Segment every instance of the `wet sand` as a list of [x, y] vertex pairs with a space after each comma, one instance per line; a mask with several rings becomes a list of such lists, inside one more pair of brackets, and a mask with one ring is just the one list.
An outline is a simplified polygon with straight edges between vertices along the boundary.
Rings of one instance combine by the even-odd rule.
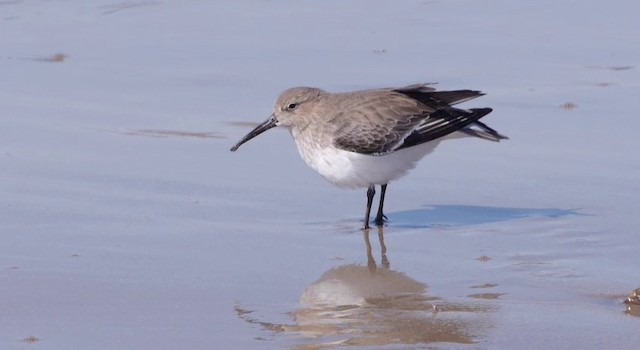
[[[638, 7], [635, 2], [560, 4], [545, 1], [528, 4], [477, 1], [388, 3], [238, 2], [52, 2], [0, 1], [0, 106], [0, 334], [0, 349], [315, 349], [338, 348], [389, 349], [568, 349], [637, 348], [640, 322], [632, 293], [638, 286], [638, 225], [639, 123], [632, 107], [640, 93], [637, 45], [633, 28]], [[390, 185], [385, 207], [390, 221], [384, 228], [360, 231], [366, 192], [335, 189], [302, 163], [288, 133], [273, 130], [231, 154], [229, 147], [257, 122], [265, 120], [279, 91], [294, 85], [310, 85], [336, 91], [437, 81], [442, 89], [473, 88], [488, 94], [464, 106], [495, 108], [486, 121], [511, 139], [500, 144], [463, 139], [443, 144], [406, 177]]]

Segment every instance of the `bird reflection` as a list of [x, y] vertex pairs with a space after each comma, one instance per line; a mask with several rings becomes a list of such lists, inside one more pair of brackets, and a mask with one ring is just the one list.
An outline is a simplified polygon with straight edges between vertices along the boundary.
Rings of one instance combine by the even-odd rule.
[[[369, 271], [373, 274], [377, 269], [377, 265], [373, 257], [372, 250], [372, 246], [370, 242], [369, 235], [369, 230], [364, 230], [363, 233], [366, 247], [367, 259], [367, 264]], [[387, 249], [384, 240], [384, 234], [382, 226], [378, 226], [378, 237], [380, 246], [381, 256], [381, 266], [386, 269], [389, 269], [390, 265], [389, 261], [386, 254]]]
[[250, 318], [247, 311], [236, 307], [236, 313], [246, 321], [259, 324], [268, 330], [299, 335], [295, 349], [313, 349], [343, 346], [378, 346], [394, 344], [424, 344], [438, 342], [465, 344], [475, 343], [484, 323], [481, 320], [489, 309], [485, 304], [476, 302], [462, 303], [452, 303], [426, 293], [427, 286], [403, 273], [391, 269], [384, 240], [384, 227], [377, 227], [378, 242], [380, 247], [380, 265], [374, 257], [369, 228], [363, 231], [368, 265], [348, 264], [332, 268], [305, 289], [301, 298], [301, 309], [291, 312], [293, 324], [286, 325], [269, 323]]

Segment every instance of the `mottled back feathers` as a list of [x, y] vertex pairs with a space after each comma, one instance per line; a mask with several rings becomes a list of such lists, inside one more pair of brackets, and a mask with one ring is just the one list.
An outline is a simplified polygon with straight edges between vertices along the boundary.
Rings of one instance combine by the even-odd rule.
[[466, 129], [471, 125], [479, 126], [485, 133], [471, 129], [467, 134], [496, 141], [505, 137], [477, 121], [492, 111], [488, 108], [466, 110], [452, 107], [452, 105], [483, 95], [481, 92], [471, 90], [439, 91], [424, 85], [414, 85], [394, 90], [389, 89], [351, 93], [363, 95], [359, 99], [351, 96], [350, 100], [360, 100], [357, 107], [345, 105], [339, 114], [332, 119], [336, 128], [333, 144], [337, 148], [362, 154], [381, 155], [443, 137], [453, 132]]

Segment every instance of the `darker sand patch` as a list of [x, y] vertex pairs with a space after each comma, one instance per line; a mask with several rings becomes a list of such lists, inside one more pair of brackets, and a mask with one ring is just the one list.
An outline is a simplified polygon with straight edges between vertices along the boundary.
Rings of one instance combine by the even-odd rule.
[[103, 9], [102, 15], [106, 15], [113, 14], [123, 10], [132, 9], [151, 6], [161, 5], [163, 3], [159, 1], [125, 1], [110, 5], [101, 6], [100, 8]]
[[61, 63], [65, 61], [69, 56], [64, 53], [56, 53], [51, 55], [45, 56], [20, 57], [10, 56], [6, 56], [4, 57], [0, 56], [0, 58], [11, 60], [26, 60], [38, 62], [51, 63]]
[[487, 283], [480, 285], [476, 285], [469, 287], [474, 289], [489, 288], [493, 288], [497, 286], [498, 286], [498, 284], [492, 283]]
[[483, 255], [475, 259], [481, 262], [487, 262], [491, 260], [492, 260], [489, 256]]
[[40, 341], [40, 339], [34, 336], [29, 336], [19, 340], [22, 342], [30, 344], [36, 343]]
[[478, 299], [491, 300], [495, 300], [506, 294], [507, 293], [476, 293], [478, 294], [474, 294], [468, 295], [469, 298]]
[[3, 5], [7, 5], [18, 4], [22, 2], [22, 0], [3, 0], [5, 1], [0, 1], [0, 6]]
[[621, 71], [630, 70], [636, 67], [632, 66], [589, 66], [586, 68], [593, 69], [607, 70], [616, 71]]
[[44, 57], [37, 57], [33, 58], [33, 60], [38, 62], [57, 63], [61, 63], [65, 61], [69, 56], [63, 53], [57, 53], [52, 55]]
[[225, 124], [236, 127], [250, 128], [254, 128], [260, 124], [261, 123], [256, 122], [246, 121], [226, 121]]
[[219, 134], [212, 132], [193, 132], [176, 130], [156, 129], [136, 129], [134, 130], [117, 132], [124, 135], [135, 136], [142, 136], [159, 138], [174, 137], [192, 138], [207, 139], [214, 139], [223, 138]]

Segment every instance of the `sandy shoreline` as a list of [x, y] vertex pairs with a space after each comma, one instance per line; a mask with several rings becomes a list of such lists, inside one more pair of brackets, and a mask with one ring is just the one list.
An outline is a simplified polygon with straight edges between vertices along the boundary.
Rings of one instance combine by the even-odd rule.
[[[639, 318], [622, 302], [640, 283], [637, 274], [638, 180], [638, 119], [632, 111], [640, 89], [635, 15], [640, 9], [634, 1], [621, 0], [605, 6], [595, 0], [574, 4], [465, 1], [345, 3], [222, 1], [176, 3], [154, 2], [0, 2], [0, 141], [0, 349], [272, 349], [369, 348], [560, 349], [634, 348], [640, 343]], [[294, 85], [312, 85], [335, 91], [438, 81], [441, 88], [474, 88], [488, 93], [476, 103], [494, 108], [490, 124], [511, 138], [500, 145], [464, 140], [443, 144], [408, 176], [390, 185], [394, 192], [385, 205], [390, 221], [383, 231], [359, 231], [365, 192], [332, 188], [302, 163], [287, 132], [271, 132], [232, 154], [228, 148], [254, 124], [266, 118], [279, 91]]]

